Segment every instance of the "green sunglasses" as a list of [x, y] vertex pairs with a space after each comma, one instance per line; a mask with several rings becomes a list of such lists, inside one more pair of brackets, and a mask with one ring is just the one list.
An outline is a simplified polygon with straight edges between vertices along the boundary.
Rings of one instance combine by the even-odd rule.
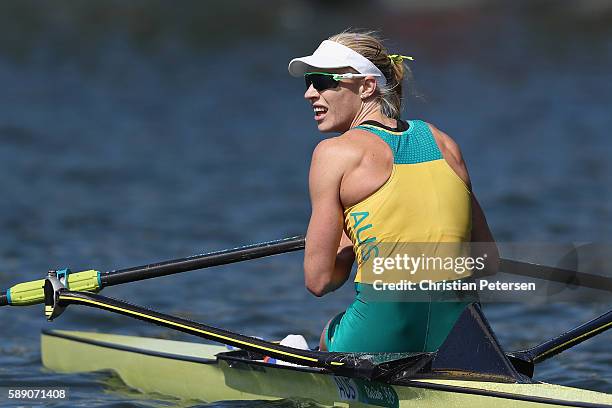
[[362, 78], [363, 77], [371, 76], [372, 75], [348, 73], [340, 74], [317, 72], [309, 72], [304, 74], [306, 89], [309, 89], [311, 85], [318, 91], [322, 91], [328, 89], [336, 88], [339, 84], [342, 79]]

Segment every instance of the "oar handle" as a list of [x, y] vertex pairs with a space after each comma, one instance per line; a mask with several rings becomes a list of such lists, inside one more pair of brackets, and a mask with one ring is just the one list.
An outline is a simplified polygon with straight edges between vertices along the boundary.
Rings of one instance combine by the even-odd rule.
[[[43, 303], [44, 299], [44, 294], [43, 287], [45, 283], [45, 278], [33, 281], [25, 282], [14, 285], [3, 293], [0, 298], [0, 306], [4, 306], [8, 305], [15, 306], [25, 306]], [[90, 270], [72, 273], [67, 269], [56, 271], [61, 277], [62, 284], [67, 288], [74, 290], [96, 292], [101, 289], [100, 282], [100, 273], [94, 270]]]

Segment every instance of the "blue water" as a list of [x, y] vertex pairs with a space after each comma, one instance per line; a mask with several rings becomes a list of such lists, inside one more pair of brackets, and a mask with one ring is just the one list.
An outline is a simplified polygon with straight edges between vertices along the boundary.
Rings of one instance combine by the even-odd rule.
[[[304, 233], [309, 215], [307, 176], [311, 152], [319, 139], [309, 106], [302, 98], [303, 82], [286, 75], [288, 59], [311, 52], [321, 39], [348, 26], [383, 28], [395, 51], [414, 55], [415, 95], [406, 97], [406, 117], [428, 119], [460, 143], [478, 196], [497, 240], [521, 242], [610, 242], [612, 237], [612, 140], [608, 135], [612, 124], [612, 35], [609, 13], [528, 5], [498, 8], [469, 6], [446, 9], [409, 9], [385, 3], [376, 13], [344, 6], [336, 8], [298, 2], [279, 3], [264, 11], [248, 3], [208, 7], [187, 1], [181, 9], [155, 3], [94, 2], [53, 6], [26, 1], [0, 4], [0, 187], [0, 288], [43, 276], [49, 268], [109, 270]], [[351, 285], [319, 300], [304, 289], [299, 253], [111, 288], [104, 294], [247, 334], [273, 339], [300, 332], [314, 345], [325, 322], [352, 301]], [[55, 323], [45, 322], [41, 307], [0, 309], [0, 387], [42, 384], [68, 386], [71, 406], [103, 407], [177, 405], [158, 395], [140, 395], [103, 374], [61, 376], [41, 368], [38, 333], [45, 328], [67, 328], [181, 339], [186, 336], [105, 313], [73, 307]], [[484, 309], [505, 348], [520, 349], [544, 340], [608, 310], [610, 303], [558, 305], [489, 305]], [[610, 334], [603, 334], [537, 367], [537, 379], [612, 393]], [[0, 406], [16, 405], [0, 394]]]

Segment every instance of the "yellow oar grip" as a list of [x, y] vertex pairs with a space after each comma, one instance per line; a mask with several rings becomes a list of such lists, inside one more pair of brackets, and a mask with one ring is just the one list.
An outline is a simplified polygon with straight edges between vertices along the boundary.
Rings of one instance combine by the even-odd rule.
[[68, 282], [67, 289], [74, 291], [92, 291], [96, 292], [100, 289], [99, 272], [95, 270], [88, 270], [84, 271], [75, 273], [68, 275]]
[[[18, 284], [10, 288], [7, 292], [8, 301], [11, 306], [23, 306], [44, 303], [44, 294], [43, 287], [46, 279], [41, 279], [34, 281], [26, 282]], [[80, 291], [90, 291], [97, 292], [100, 288], [99, 275], [98, 271], [92, 270], [85, 271], [69, 274], [67, 278], [67, 288], [71, 290]]]

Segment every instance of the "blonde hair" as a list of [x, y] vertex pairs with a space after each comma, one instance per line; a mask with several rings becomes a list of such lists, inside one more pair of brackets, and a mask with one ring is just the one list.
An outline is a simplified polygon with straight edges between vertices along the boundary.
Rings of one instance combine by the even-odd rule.
[[372, 62], [384, 75], [387, 83], [382, 87], [378, 87], [379, 91], [378, 100], [381, 106], [382, 113], [388, 117], [395, 119], [399, 119], [401, 114], [402, 96], [402, 82], [406, 72], [410, 73], [409, 68], [404, 65], [403, 61], [390, 58], [388, 52], [377, 33], [372, 31], [357, 31], [347, 30], [343, 32], [332, 36], [328, 40], [336, 42], [345, 46], [360, 54]]

